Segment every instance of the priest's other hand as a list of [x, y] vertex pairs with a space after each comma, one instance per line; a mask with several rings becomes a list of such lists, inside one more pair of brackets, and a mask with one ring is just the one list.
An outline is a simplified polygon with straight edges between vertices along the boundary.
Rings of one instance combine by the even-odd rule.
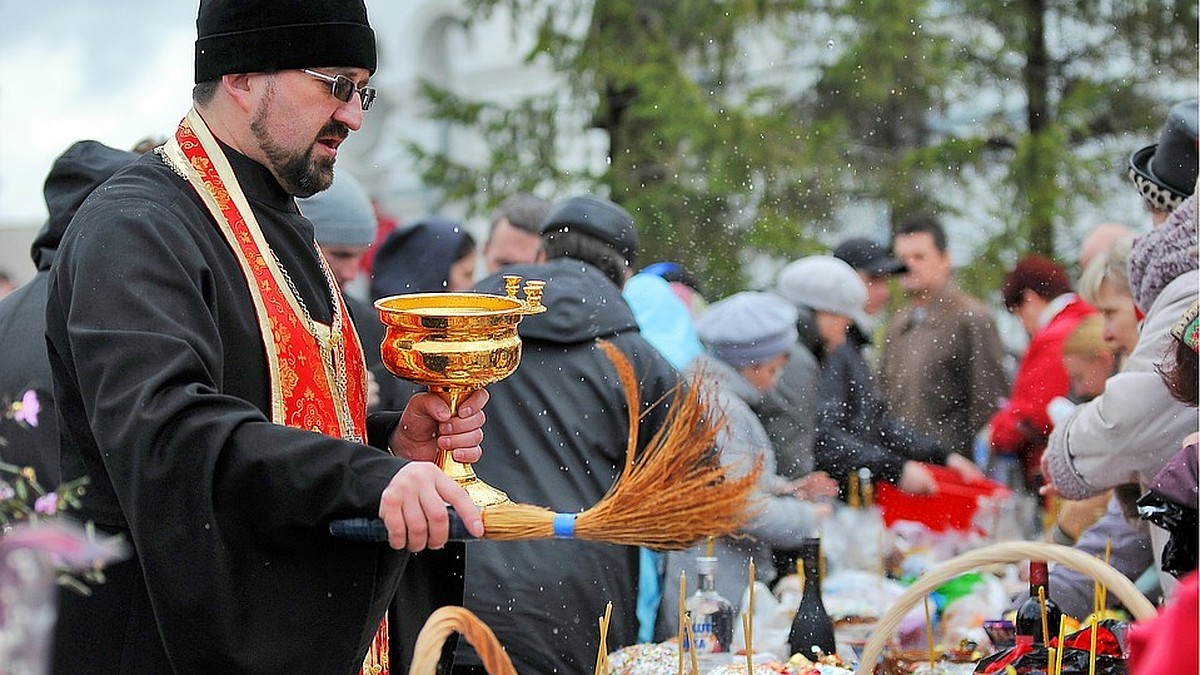
[[394, 455], [417, 461], [435, 461], [440, 450], [452, 451], [452, 458], [461, 463], [473, 463], [479, 459], [482, 453], [480, 445], [483, 438], [482, 426], [485, 420], [483, 409], [489, 399], [488, 391], [481, 389], [459, 402], [457, 414], [451, 416], [450, 407], [439, 395], [426, 392], [416, 394], [411, 398], [402, 415], [401, 419], [390, 439], [389, 446]]
[[390, 546], [395, 549], [406, 549], [413, 552], [444, 547], [449, 537], [449, 525], [448, 506], [455, 509], [471, 534], [476, 537], [482, 537], [484, 530], [481, 514], [464, 489], [432, 462], [414, 461], [401, 468], [393, 477], [380, 497], [379, 516], [387, 527]]

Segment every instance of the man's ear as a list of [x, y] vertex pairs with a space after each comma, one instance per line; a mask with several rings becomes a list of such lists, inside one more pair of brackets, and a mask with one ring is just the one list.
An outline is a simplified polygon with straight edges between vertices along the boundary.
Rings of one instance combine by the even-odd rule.
[[252, 110], [254, 102], [252, 97], [251, 82], [252, 74], [226, 74], [221, 77], [221, 88], [230, 98], [236, 102], [238, 106], [247, 111]]

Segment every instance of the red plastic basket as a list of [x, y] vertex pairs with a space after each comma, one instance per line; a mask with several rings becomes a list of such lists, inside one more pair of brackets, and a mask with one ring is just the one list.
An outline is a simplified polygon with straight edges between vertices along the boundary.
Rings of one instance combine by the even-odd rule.
[[900, 520], [917, 521], [938, 532], [950, 530], [969, 531], [981, 497], [1004, 497], [1011, 491], [1002, 483], [986, 478], [974, 483], [966, 483], [956, 471], [942, 466], [925, 464], [938, 484], [938, 493], [931, 495], [913, 495], [900, 490], [892, 484], [882, 482], [876, 483], [876, 503], [880, 507], [885, 524], [889, 526]]

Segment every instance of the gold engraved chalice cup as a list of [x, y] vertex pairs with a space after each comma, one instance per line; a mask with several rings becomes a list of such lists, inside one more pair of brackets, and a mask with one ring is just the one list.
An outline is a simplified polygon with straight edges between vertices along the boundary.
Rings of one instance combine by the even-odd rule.
[[[521, 358], [521, 341], [516, 328], [523, 317], [544, 312], [546, 308], [541, 303], [545, 282], [536, 280], [524, 282], [524, 300], [516, 297], [522, 280], [519, 276], [505, 275], [505, 296], [477, 293], [419, 293], [390, 296], [377, 300], [374, 305], [386, 330], [381, 346], [382, 361], [392, 374], [426, 387], [443, 398], [455, 415], [459, 403], [473, 392], [510, 375], [517, 367]], [[464, 488], [477, 506], [483, 507], [510, 502], [507, 494], [479, 479], [470, 465], [455, 461], [450, 451], [441, 450], [436, 464]]]

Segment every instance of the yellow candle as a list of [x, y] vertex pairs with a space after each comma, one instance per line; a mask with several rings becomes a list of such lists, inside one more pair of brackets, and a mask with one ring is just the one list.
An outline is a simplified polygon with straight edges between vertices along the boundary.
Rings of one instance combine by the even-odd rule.
[[746, 646], [745, 654], [747, 670], [748, 675], [754, 673], [753, 664], [753, 657], [750, 645], [751, 641], [751, 622], [749, 614], [742, 614], [742, 625]]
[[686, 592], [686, 571], [681, 571], [679, 582], [678, 611], [678, 641], [679, 645], [678, 672], [679, 675], [684, 675], [684, 652], [687, 641], [687, 625], [685, 604]]
[[690, 657], [691, 671], [692, 675], [698, 675], [699, 673], [697, 652], [695, 648], [694, 639], [694, 635], [690, 621], [687, 626], [687, 637], [690, 647], [689, 653]]
[[1045, 592], [1045, 586], [1038, 586], [1038, 593], [1040, 605], [1043, 639], [1043, 644], [1049, 646], [1050, 641], [1049, 637], [1047, 612]]
[[1056, 657], [1054, 675], [1061, 675], [1062, 669], [1063, 653], [1065, 650], [1064, 640], [1065, 642], [1066, 621], [1060, 621], [1057, 645], [1058, 643], [1058, 651]]
[[1089, 675], [1095, 675], [1098, 627], [1099, 623], [1098, 620], [1091, 625], [1091, 635], [1089, 653]]
[[749, 587], [748, 610], [744, 617], [745, 624], [744, 628], [745, 648], [747, 656], [747, 666], [751, 674], [753, 672], [752, 661], [753, 621], [755, 606], [755, 591], [756, 569], [755, 562], [751, 559], [749, 563]]
[[925, 613], [928, 653], [929, 661], [931, 670], [935, 667], [935, 654], [934, 637], [928, 595], [924, 599], [924, 609]]

